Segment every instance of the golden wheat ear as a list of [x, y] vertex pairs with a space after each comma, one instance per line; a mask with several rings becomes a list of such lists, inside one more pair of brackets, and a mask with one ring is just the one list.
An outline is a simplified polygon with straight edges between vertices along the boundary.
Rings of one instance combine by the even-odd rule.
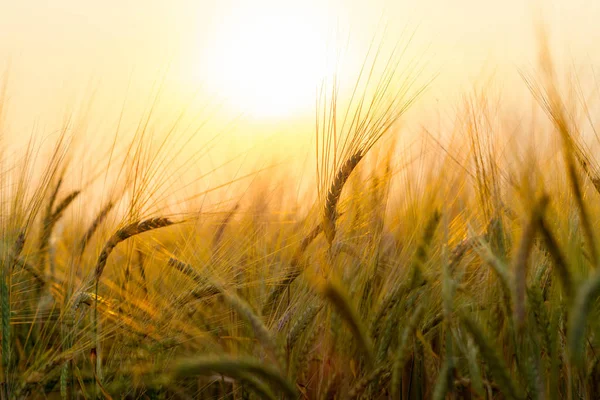
[[344, 186], [352, 172], [363, 158], [363, 154], [359, 151], [350, 157], [340, 168], [337, 172], [329, 189], [326, 199], [323, 216], [323, 230], [330, 245], [332, 244], [336, 234], [336, 229], [335, 225], [338, 215], [337, 210], [337, 206]]

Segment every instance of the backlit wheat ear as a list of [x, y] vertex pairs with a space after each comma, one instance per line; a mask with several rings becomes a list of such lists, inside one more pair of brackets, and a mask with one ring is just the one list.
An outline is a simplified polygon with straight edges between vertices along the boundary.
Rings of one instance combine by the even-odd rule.
[[107, 259], [116, 246], [121, 242], [133, 236], [141, 234], [145, 232], [172, 225], [175, 223], [166, 218], [157, 217], [138, 222], [132, 223], [120, 229], [114, 234], [109, 239], [105, 244], [103, 249], [97, 261], [95, 269], [95, 278], [97, 282], [100, 278], [106, 265]]
[[324, 209], [323, 220], [323, 229], [326, 237], [330, 245], [332, 244], [336, 234], [336, 229], [335, 224], [338, 216], [337, 211], [337, 206], [344, 186], [352, 172], [363, 158], [363, 154], [361, 152], [357, 152], [352, 156], [341, 166], [329, 188]]
[[100, 358], [96, 358], [98, 353], [99, 340], [98, 329], [98, 294], [99, 282], [107, 262], [109, 256], [117, 245], [131, 237], [146, 232], [175, 224], [167, 218], [158, 217], [132, 223], [120, 229], [114, 234], [109, 239], [105, 244], [98, 258], [94, 272], [95, 287], [94, 296], [95, 294], [93, 324], [93, 334], [95, 343], [91, 350], [90, 354], [98, 361], [94, 363], [94, 373], [95, 385], [102, 387], [99, 378], [98, 367], [101, 363]]

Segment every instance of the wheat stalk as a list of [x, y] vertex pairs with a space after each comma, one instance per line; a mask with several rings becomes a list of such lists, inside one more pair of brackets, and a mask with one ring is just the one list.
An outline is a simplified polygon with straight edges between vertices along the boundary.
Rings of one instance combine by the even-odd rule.
[[[42, 223], [42, 228], [40, 232], [39, 243], [39, 260], [38, 271], [43, 274], [46, 264], [46, 259], [51, 235], [54, 227], [70, 204], [79, 196], [80, 191], [76, 190], [67, 195], [57, 206], [55, 210], [53, 207], [60, 184], [60, 181], [52, 195]], [[55, 271], [51, 271], [52, 276]]]
[[392, 398], [400, 398], [400, 389], [402, 370], [409, 357], [409, 347], [412, 338], [424, 312], [424, 307], [419, 304], [414, 311], [408, 322], [403, 328], [398, 347], [397, 347], [392, 368], [392, 373], [391, 390]]
[[100, 211], [87, 230], [80, 241], [79, 246], [79, 252], [82, 256], [90, 240], [108, 214], [114, 206], [114, 202], [108, 202]]

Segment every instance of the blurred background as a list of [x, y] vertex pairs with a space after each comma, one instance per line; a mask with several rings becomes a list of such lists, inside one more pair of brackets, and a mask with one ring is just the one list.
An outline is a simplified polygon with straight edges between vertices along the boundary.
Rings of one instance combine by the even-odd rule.
[[[228, 179], [285, 161], [288, 167], [314, 165], [315, 109], [320, 87], [331, 89], [334, 75], [343, 93], [349, 93], [363, 64], [369, 67], [377, 50], [383, 62], [395, 46], [403, 48], [400, 71], [418, 87], [430, 81], [426, 91], [404, 117], [399, 136], [408, 149], [425, 129], [442, 141], [452, 130], [466, 97], [478, 89], [513, 125], [525, 123], [522, 118], [532, 118], [533, 102], [521, 74], [536, 75], [540, 31], [547, 38], [557, 70], [576, 72], [582, 98], [592, 98], [597, 89], [594, 67], [600, 62], [600, 54], [594, 51], [600, 37], [600, 5], [594, 0], [501, 1], [457, 0], [391, 1], [269, 1], [265, 0], [185, 1], [134, 0], [98, 2], [25, 0], [0, 4], [0, 69], [6, 83], [2, 130], [5, 148], [24, 145], [31, 137], [40, 145], [65, 131], [74, 135], [80, 160], [106, 159], [107, 153], [101, 150], [119, 146], [145, 126], [160, 147], [162, 136], [169, 134], [169, 144], [182, 160], [201, 151], [204, 155], [198, 164], [185, 164], [187, 169], [219, 170], [230, 159]], [[212, 174], [212, 185], [218, 185], [218, 172]]]

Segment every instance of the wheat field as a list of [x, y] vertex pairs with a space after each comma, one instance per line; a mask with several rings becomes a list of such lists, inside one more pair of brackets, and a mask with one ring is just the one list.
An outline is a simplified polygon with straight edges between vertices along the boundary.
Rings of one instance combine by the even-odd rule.
[[[1, 398], [250, 399], [596, 399], [600, 397], [600, 260], [598, 238], [600, 167], [581, 127], [594, 124], [594, 115], [580, 102], [567, 95], [546, 48], [541, 48], [540, 74], [523, 74], [523, 84], [545, 119], [532, 127], [522, 126], [514, 136], [525, 142], [537, 134], [546, 145], [507, 157], [496, 110], [488, 104], [485, 92], [471, 94], [458, 111], [452, 140], [441, 143], [422, 131], [416, 155], [409, 159], [396, 143], [403, 136], [402, 118], [426, 89], [391, 61], [374, 77], [365, 70], [349, 105], [338, 104], [335, 87], [320, 92], [316, 114], [313, 187], [306, 196], [296, 195], [293, 181], [278, 191], [254, 178], [258, 171], [244, 171], [246, 189], [203, 207], [201, 199], [216, 186], [189, 196], [200, 201], [186, 204], [171, 187], [164, 167], [181, 155], [160, 153], [172, 137], [156, 144], [143, 119], [127, 146], [112, 146], [101, 167], [81, 178], [74, 132], [60, 132], [45, 158], [33, 140], [17, 154], [0, 153], [0, 242]], [[189, 174], [194, 163], [182, 163]], [[108, 178], [105, 167], [118, 171]], [[162, 206], [170, 200], [179, 207]]]

